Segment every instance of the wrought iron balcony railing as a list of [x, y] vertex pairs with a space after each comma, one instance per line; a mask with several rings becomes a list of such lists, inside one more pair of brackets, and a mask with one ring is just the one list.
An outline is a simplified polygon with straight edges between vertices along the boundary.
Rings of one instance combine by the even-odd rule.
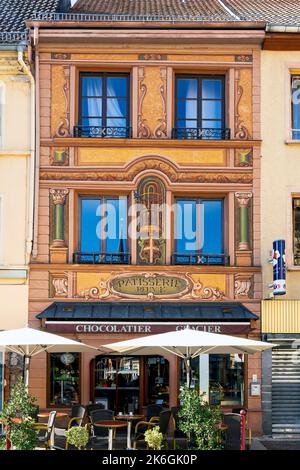
[[223, 129], [215, 128], [173, 128], [172, 133], [172, 139], [201, 139], [206, 140], [204, 139], [219, 140], [230, 140], [230, 128]]
[[131, 131], [131, 127], [114, 127], [92, 126], [88, 126], [78, 125], [74, 127], [74, 137], [80, 137], [103, 138], [131, 138], [132, 133]]
[[216, 254], [194, 253], [174, 253], [172, 256], [172, 264], [177, 265], [216, 265], [225, 266], [229, 265], [229, 256], [222, 254]]
[[78, 264], [130, 264], [130, 253], [100, 253], [92, 252], [94, 253], [82, 252], [75, 252], [73, 255], [73, 263]]

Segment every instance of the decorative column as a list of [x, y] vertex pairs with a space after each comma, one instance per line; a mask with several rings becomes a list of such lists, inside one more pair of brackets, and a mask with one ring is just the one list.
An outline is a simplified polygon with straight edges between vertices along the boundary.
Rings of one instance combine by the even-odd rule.
[[50, 258], [51, 262], [60, 263], [67, 263], [67, 249], [64, 238], [64, 207], [69, 190], [65, 189], [50, 189], [50, 194], [51, 194], [54, 206], [54, 237], [52, 245], [50, 249]]
[[249, 234], [249, 203], [252, 196], [252, 192], [236, 192], [235, 195], [239, 208], [239, 226], [238, 247], [238, 251], [236, 252], [237, 264], [239, 266], [247, 266], [251, 265], [252, 257], [252, 252], [250, 251]]

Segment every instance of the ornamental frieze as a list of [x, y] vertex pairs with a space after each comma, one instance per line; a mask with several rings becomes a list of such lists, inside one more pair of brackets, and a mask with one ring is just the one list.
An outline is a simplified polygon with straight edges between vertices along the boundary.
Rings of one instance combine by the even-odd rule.
[[174, 300], [178, 299], [185, 300], [196, 300], [211, 301], [222, 300], [226, 298], [225, 292], [216, 286], [210, 286], [205, 284], [198, 279], [196, 281], [189, 273], [179, 274], [169, 274], [162, 272], [149, 273], [145, 272], [140, 273], [120, 272], [107, 279], [100, 280], [97, 285], [82, 290], [77, 293], [76, 297], [88, 300], [114, 300], [129, 299], [142, 301], [145, 300], [149, 301], [158, 300]]
[[41, 180], [48, 181], [95, 181], [110, 182], [127, 181], [132, 182], [139, 174], [145, 171], [154, 170], [158, 171], [167, 176], [171, 183], [199, 183], [222, 184], [236, 183], [241, 184], [252, 184], [253, 178], [252, 173], [247, 172], [234, 172], [223, 169], [222, 173], [218, 172], [199, 171], [191, 170], [184, 168], [180, 168], [162, 159], [156, 157], [148, 158], [131, 164], [118, 170], [104, 169], [97, 171], [78, 169], [78, 171], [70, 171], [42, 170], [40, 174]]

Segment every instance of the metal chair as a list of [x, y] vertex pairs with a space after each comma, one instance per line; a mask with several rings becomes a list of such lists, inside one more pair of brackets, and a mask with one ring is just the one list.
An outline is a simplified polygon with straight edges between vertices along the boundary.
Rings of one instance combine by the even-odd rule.
[[156, 418], [159, 419], [160, 413], [165, 410], [164, 409], [161, 405], [157, 404], [149, 404], [151, 405], [147, 405], [146, 409], [145, 418], [146, 416], [146, 421], [150, 421], [154, 419], [152, 418]]
[[107, 429], [97, 426], [96, 422], [101, 421], [113, 420], [114, 418], [114, 411], [110, 410], [101, 409], [99, 410], [91, 411], [90, 416], [91, 439], [89, 445], [89, 446], [93, 446], [93, 444], [97, 444], [97, 441], [106, 440], [108, 440], [108, 429]]
[[224, 449], [227, 450], [240, 450], [240, 437], [241, 432], [240, 427], [240, 418], [241, 420], [240, 414], [236, 413], [223, 413], [223, 422], [227, 427], [225, 432]]
[[38, 443], [44, 445], [46, 449], [51, 449], [54, 443], [55, 442], [51, 442], [54, 437], [54, 425], [57, 412], [52, 410], [49, 414], [48, 422], [46, 423], [35, 423], [34, 425], [34, 429], [39, 433], [37, 437], [38, 439]]
[[167, 442], [169, 423], [171, 416], [171, 410], [165, 410], [160, 413], [158, 422], [156, 421], [142, 421], [138, 422], [135, 428], [135, 435], [133, 439], [133, 448], [136, 449], [137, 443], [145, 441], [144, 430], [146, 427], [146, 430], [158, 426], [160, 431], [163, 435], [163, 442]]
[[171, 406], [171, 410], [173, 421], [173, 427], [174, 425], [173, 434], [173, 448], [175, 451], [176, 447], [176, 440], [178, 439], [185, 440], [186, 442], [187, 437], [185, 433], [182, 432], [179, 428], [179, 420], [178, 413], [180, 409], [180, 407], [178, 406], [173, 406], [172, 408]]
[[[71, 408], [71, 412], [69, 417], [65, 425], [66, 426], [55, 426], [55, 435], [61, 437], [66, 437], [66, 431], [70, 429], [71, 427], [80, 426], [82, 425], [86, 410], [84, 406], [82, 405], [75, 405]], [[67, 440], [65, 443], [65, 450], [66, 448], [67, 450], [68, 446]]]

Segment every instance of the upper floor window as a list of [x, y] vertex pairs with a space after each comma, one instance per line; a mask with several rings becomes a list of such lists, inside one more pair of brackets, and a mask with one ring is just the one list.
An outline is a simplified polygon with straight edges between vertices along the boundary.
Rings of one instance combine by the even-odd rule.
[[300, 265], [300, 198], [294, 198], [293, 201], [293, 243], [294, 263], [296, 265]]
[[226, 264], [226, 258], [224, 254], [223, 237], [223, 200], [217, 199], [200, 199], [177, 199], [176, 203], [175, 224], [175, 252], [173, 256], [173, 262], [176, 264]]
[[300, 76], [293, 75], [292, 78], [292, 89], [291, 91], [292, 101], [291, 105], [292, 109], [292, 139], [296, 140], [300, 140]]
[[124, 138], [130, 136], [129, 123], [129, 74], [101, 73], [80, 73], [80, 92], [79, 115], [79, 125], [75, 127], [75, 135], [81, 137], [115, 137]]
[[209, 76], [176, 76], [176, 86], [175, 127], [173, 133], [175, 138], [192, 139], [222, 139], [229, 138], [229, 130], [225, 130], [225, 82], [224, 77], [220, 76], [213, 77]]
[[129, 255], [127, 251], [127, 197], [96, 197], [81, 197], [80, 202], [79, 250], [74, 256], [74, 262], [85, 263], [129, 263]]

